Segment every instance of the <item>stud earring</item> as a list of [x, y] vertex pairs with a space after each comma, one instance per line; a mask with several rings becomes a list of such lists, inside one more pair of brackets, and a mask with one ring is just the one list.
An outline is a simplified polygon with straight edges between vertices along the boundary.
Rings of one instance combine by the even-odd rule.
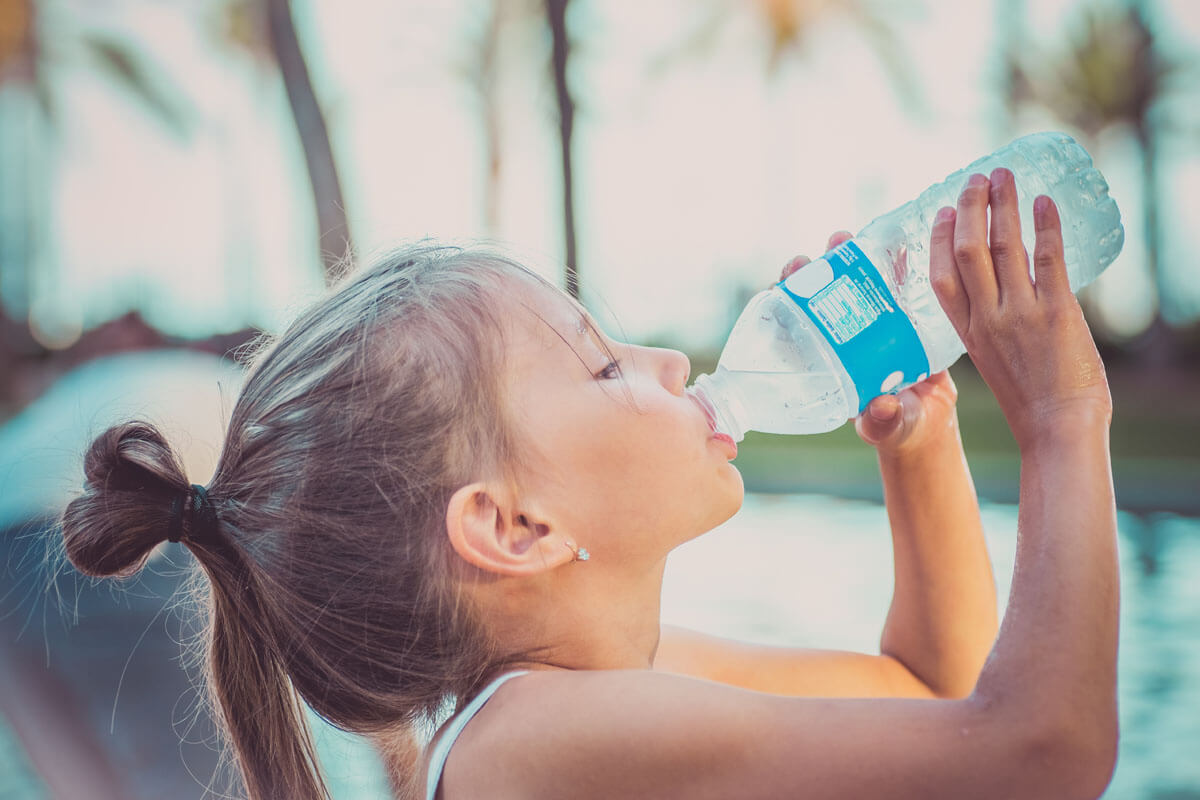
[[564, 545], [574, 554], [574, 561], [586, 561], [590, 559], [590, 553], [585, 547], [577, 547], [571, 543], [564, 541]]

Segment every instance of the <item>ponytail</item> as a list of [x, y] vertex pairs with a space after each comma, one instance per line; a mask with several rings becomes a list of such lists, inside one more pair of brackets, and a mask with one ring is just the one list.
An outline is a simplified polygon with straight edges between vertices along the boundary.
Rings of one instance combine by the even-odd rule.
[[[224, 535], [218, 510], [213, 529], [199, 536], [200, 517], [186, 512], [191, 493], [179, 461], [159, 431], [149, 423], [133, 422], [109, 428], [96, 439], [85, 457], [85, 492], [68, 505], [62, 518], [66, 555], [79, 571], [94, 577], [131, 577], [141, 569], [156, 546], [167, 540], [172, 525], [181, 526], [179, 538], [190, 547], [209, 579], [206, 677], [216, 715], [227, 735], [250, 797], [256, 800], [320, 800], [328, 797], [300, 700], [289, 681], [276, 643], [272, 639], [271, 609], [264, 605], [262, 580], [251, 562]], [[220, 496], [207, 500], [216, 507]]]
[[420, 781], [421, 773], [419, 766], [421, 754], [421, 744], [410, 724], [399, 731], [388, 732], [387, 737], [377, 737], [375, 745], [383, 761], [392, 795], [398, 800], [422, 800], [425, 795], [425, 785]]
[[190, 486], [178, 459], [153, 425], [137, 422], [114, 427], [97, 438], [85, 460], [86, 491], [66, 509], [63, 521], [67, 557], [83, 572], [97, 577], [136, 574], [158, 543], [176, 537], [191, 551], [208, 580], [199, 600], [208, 611], [206, 668], [217, 720], [227, 733], [252, 800], [314, 800], [328, 796], [304, 719], [302, 701], [329, 723], [380, 742], [395, 789], [411, 792], [420, 772], [414, 730], [434, 729], [449, 701], [469, 698], [499, 671], [529, 654], [500, 653], [460, 586], [469, 575], [447, 541], [444, 528], [447, 503], [454, 490], [483, 475], [502, 474], [519, 456], [504, 398], [505, 320], [518, 310], [504, 299], [513, 282], [544, 283], [541, 278], [500, 255], [451, 247], [419, 245], [385, 254], [370, 268], [347, 276], [335, 291], [305, 311], [276, 339], [259, 344], [229, 422], [216, 473], [208, 488]]

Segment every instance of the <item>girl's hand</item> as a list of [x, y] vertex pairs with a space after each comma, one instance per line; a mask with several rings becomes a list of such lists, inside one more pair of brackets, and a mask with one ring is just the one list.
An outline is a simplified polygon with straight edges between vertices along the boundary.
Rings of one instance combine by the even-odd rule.
[[[791, 259], [785, 266], [781, 272], [779, 280], [784, 280], [802, 267], [808, 264], [811, 260], [808, 256], [802, 255], [798, 255]], [[831, 251], [846, 241], [850, 240], [853, 236], [849, 231], [841, 230], [832, 234], [829, 238], [827, 243], [826, 252]]]
[[[948, 432], [955, 433], [955, 409], [957, 391], [948, 373], [944, 371], [894, 395], [883, 395], [872, 400], [865, 412], [855, 419], [856, 431], [862, 440], [883, 452], [897, 454], [916, 450], [932, 437]], [[780, 280], [785, 279], [811, 260], [805, 256], [796, 256], [784, 267]], [[829, 237], [827, 250], [831, 250], [853, 237], [848, 231], [838, 231]]]
[[948, 372], [942, 371], [896, 394], [887, 394], [876, 397], [868, 405], [867, 409], [855, 419], [855, 430], [863, 441], [877, 448], [881, 453], [898, 454], [916, 451], [931, 440], [944, 435], [957, 436], [955, 407], [957, 398], [957, 390]]
[[[946, 208], [939, 211], [931, 233], [930, 276], [935, 293], [980, 373], [994, 393], [1022, 451], [1074, 425], [1107, 427], [1111, 419], [1111, 400], [1103, 366], [1079, 306], [1069, 286], [1063, 255], [1061, 224], [1056, 207], [1049, 197], [1039, 196], [1034, 203], [1036, 238], [1033, 281], [1021, 237], [1016, 191], [1011, 171], [997, 168], [989, 178], [973, 174], [960, 197], [957, 210]], [[990, 236], [987, 207], [991, 208]]]

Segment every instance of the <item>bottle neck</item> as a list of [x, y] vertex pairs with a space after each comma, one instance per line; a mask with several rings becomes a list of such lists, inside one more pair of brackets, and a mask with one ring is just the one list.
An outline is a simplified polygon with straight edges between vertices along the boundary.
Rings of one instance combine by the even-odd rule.
[[742, 441], [749, 426], [745, 422], [745, 411], [735, 390], [727, 379], [728, 375], [719, 368], [710, 375], [699, 375], [690, 390], [711, 415], [717, 431], [729, 435], [735, 443]]

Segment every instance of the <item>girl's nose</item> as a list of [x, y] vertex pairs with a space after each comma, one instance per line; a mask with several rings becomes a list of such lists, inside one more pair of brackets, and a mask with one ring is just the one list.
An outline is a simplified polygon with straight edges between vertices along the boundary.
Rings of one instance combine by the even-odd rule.
[[661, 357], [660, 379], [664, 387], [676, 395], [682, 395], [685, 391], [690, 374], [690, 362], [687, 356], [680, 351], [668, 349], [657, 349], [656, 353]]

